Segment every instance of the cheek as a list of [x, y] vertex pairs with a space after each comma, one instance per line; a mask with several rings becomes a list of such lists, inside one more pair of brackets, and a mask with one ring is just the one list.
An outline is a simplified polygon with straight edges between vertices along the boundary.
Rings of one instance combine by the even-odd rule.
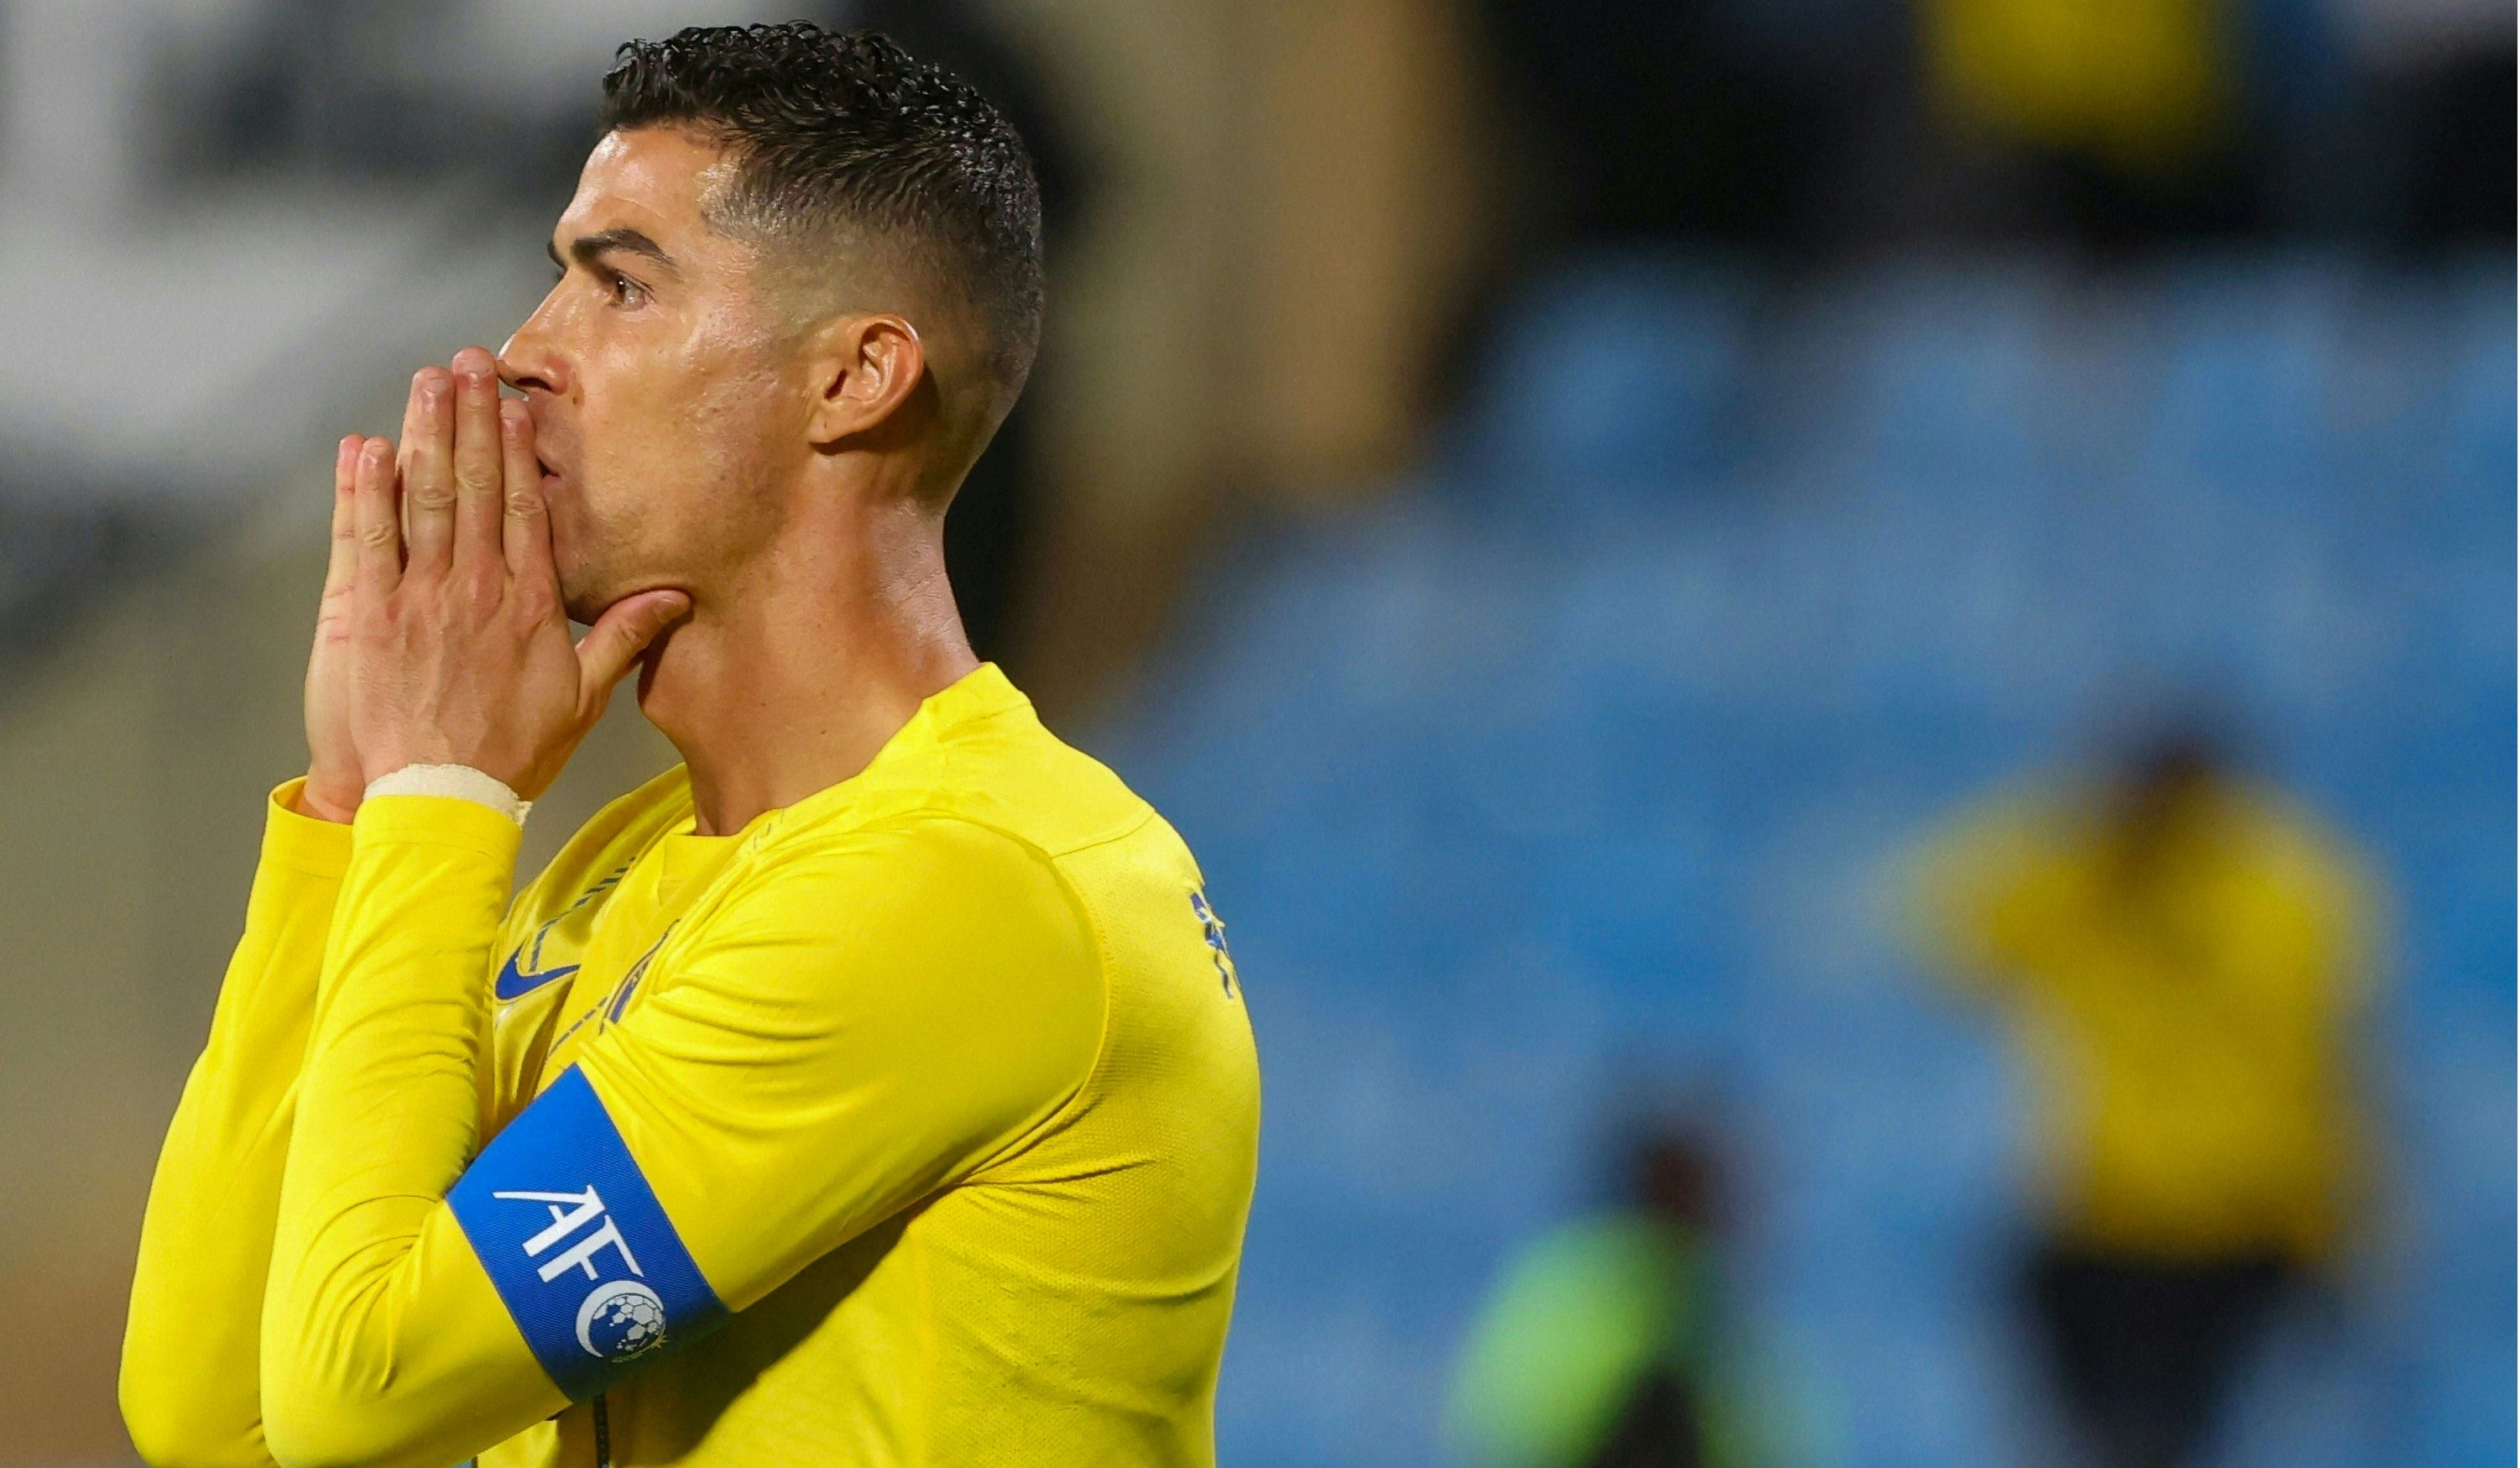
[[699, 331], [680, 339], [628, 332], [609, 344], [586, 382], [585, 414], [590, 449], [616, 463], [638, 465], [662, 474], [698, 458], [723, 459], [728, 444], [760, 441], [772, 385], [756, 363], [710, 333]]
[[773, 472], [781, 443], [788, 436], [782, 431], [788, 399], [776, 369], [760, 345], [734, 333], [712, 333], [693, 344], [692, 357], [678, 364], [673, 403], [666, 411], [675, 425], [681, 461], [689, 473], [738, 493], [758, 487]]
[[684, 406], [683, 423], [696, 470], [721, 480], [743, 482], [757, 481], [768, 467], [778, 436], [779, 407], [769, 382], [718, 380], [697, 390]]
[[635, 542], [702, 554], [704, 545], [750, 538], [745, 507], [760, 504], [777, 474], [779, 445], [787, 439], [781, 381], [763, 346], [719, 320], [701, 322], [686, 333], [643, 332], [627, 327], [587, 362], [582, 411], [586, 515], [614, 543]]

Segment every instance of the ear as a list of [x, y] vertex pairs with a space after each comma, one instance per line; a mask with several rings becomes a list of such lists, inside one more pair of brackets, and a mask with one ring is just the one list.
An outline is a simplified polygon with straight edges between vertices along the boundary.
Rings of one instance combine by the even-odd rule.
[[896, 314], [876, 314], [839, 317], [823, 327], [811, 361], [811, 386], [815, 393], [807, 425], [809, 439], [820, 448], [867, 434], [893, 417], [913, 395], [926, 372], [924, 346], [914, 326]]

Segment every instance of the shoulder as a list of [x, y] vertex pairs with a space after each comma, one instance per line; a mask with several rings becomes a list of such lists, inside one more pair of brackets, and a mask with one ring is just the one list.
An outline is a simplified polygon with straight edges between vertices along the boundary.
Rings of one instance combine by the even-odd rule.
[[1114, 771], [1048, 729], [1027, 700], [1017, 699], [959, 724], [938, 743], [933, 761], [914, 788], [899, 791], [898, 809], [958, 817], [1003, 833], [1055, 857], [1119, 838], [1146, 823], [1152, 810]]
[[654, 1002], [731, 1034], [805, 1036], [842, 1068], [871, 1064], [923, 1067], [938, 1085], [981, 1067], [1023, 1093], [1076, 1084], [1098, 1055], [1107, 1017], [1107, 986], [1095, 927], [1051, 859], [1022, 841], [968, 820], [915, 811], [849, 828], [795, 831], [751, 851], [664, 963]]
[[2086, 818], [2081, 791], [2062, 785], [2014, 783], [1971, 802], [1911, 850], [1910, 866], [1926, 895], [1943, 900], [1986, 901], [2001, 893], [2018, 890], [2031, 875], [2049, 870], [2079, 845]]
[[730, 884], [708, 926], [735, 941], [804, 945], [814, 950], [808, 969], [871, 967], [898, 972], [918, 970], [948, 976], [958, 985], [981, 985], [1029, 974], [1031, 982], [1098, 983], [1099, 948], [1084, 902], [1052, 854], [1017, 834], [947, 809], [910, 809], [860, 824], [780, 831], [744, 857], [744, 870]]
[[2383, 887], [2357, 847], [2299, 800], [2272, 785], [2245, 786], [2234, 792], [2235, 826], [2246, 833], [2246, 849], [2263, 877], [2308, 912], [2339, 927], [2357, 927], [2374, 920], [2383, 904]]
[[747, 887], [822, 888], [827, 895], [864, 898], [884, 895], [901, 899], [959, 905], [1060, 885], [1056, 855], [1021, 832], [947, 805], [920, 805], [892, 810], [863, 821], [812, 825], [775, 832], [747, 856]]

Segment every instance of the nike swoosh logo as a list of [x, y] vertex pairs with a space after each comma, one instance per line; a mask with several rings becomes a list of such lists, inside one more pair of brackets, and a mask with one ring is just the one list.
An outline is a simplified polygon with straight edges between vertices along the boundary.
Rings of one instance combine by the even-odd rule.
[[555, 981], [566, 978], [578, 971], [580, 965], [558, 966], [529, 974], [519, 972], [518, 961], [522, 951], [521, 947], [507, 960], [494, 984], [494, 996], [501, 1001], [513, 1000]]

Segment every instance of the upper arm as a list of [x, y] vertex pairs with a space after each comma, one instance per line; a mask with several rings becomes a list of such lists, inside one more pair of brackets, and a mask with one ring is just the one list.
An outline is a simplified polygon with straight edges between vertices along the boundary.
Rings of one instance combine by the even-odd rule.
[[1912, 864], [1910, 935], [1912, 946], [1953, 981], [1977, 986], [2014, 978], [2038, 942], [2041, 924], [2035, 875], [2045, 867], [2051, 845], [2052, 813], [2037, 803], [2015, 796], [1966, 814], [1926, 845]]
[[569, 1396], [587, 1396], [661, 1338], [687, 1338], [729, 1309], [742, 1309], [860, 1231], [972, 1171], [1056, 1113], [1083, 1082], [1101, 1041], [1102, 993], [1097, 944], [1084, 910], [1042, 853], [969, 823], [926, 818], [799, 853], [738, 892], [647, 979], [652, 991], [495, 1140], [453, 1192], [449, 1203], [521, 1335]]

